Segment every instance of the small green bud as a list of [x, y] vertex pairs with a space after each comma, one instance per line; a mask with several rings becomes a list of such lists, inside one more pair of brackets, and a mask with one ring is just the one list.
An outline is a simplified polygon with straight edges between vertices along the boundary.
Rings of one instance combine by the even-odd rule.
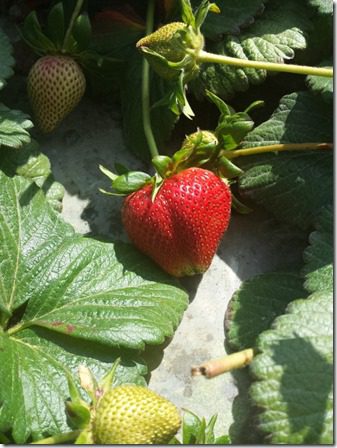
[[186, 136], [185, 140], [183, 141], [182, 148], [187, 149], [185, 148], [190, 148], [194, 150], [194, 152], [198, 152], [199, 150], [211, 152], [216, 148], [219, 142], [216, 136], [213, 132], [205, 130], [201, 130]]

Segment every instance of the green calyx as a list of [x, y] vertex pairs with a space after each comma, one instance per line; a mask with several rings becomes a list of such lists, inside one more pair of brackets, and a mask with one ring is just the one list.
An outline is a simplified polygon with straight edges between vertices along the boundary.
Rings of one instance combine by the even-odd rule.
[[43, 28], [38, 19], [36, 12], [32, 11], [25, 19], [21, 32], [22, 36], [26, 43], [34, 49], [39, 55], [48, 54], [67, 54], [75, 56], [80, 54], [88, 48], [91, 37], [91, 26], [89, 18], [86, 14], [80, 14], [81, 5], [84, 2], [80, 1], [74, 9], [70, 22], [66, 22], [64, 7], [62, 2], [55, 4], [51, 9], [47, 17], [47, 23]]
[[90, 369], [82, 365], [79, 366], [79, 378], [81, 387], [90, 399], [90, 404], [83, 400], [81, 392], [70, 374], [68, 376], [68, 383], [70, 398], [66, 403], [66, 410], [69, 425], [77, 431], [75, 444], [93, 444], [94, 440], [92, 430], [92, 424], [96, 414], [96, 409], [101, 398], [111, 389], [114, 379], [116, 370], [121, 360], [118, 358], [104, 377], [98, 382], [90, 370]]
[[[124, 196], [138, 190], [144, 186], [153, 182], [153, 177], [146, 173], [139, 171], [132, 171], [122, 170], [123, 172], [119, 171], [119, 174], [116, 174], [101, 165], [100, 164], [99, 168], [103, 174], [105, 174], [112, 182], [111, 189], [112, 187], [112, 192], [108, 192], [102, 189], [100, 189], [101, 192], [109, 195]], [[119, 168], [115, 166], [116, 170]]]
[[[89, 48], [91, 42], [92, 34], [91, 24], [88, 16], [85, 12], [81, 13], [83, 0], [77, 0], [72, 11], [66, 11], [69, 8], [68, 3], [64, 2], [57, 3], [51, 8], [47, 17], [46, 24], [42, 26], [35, 11], [32, 11], [25, 19], [20, 32], [22, 38], [39, 56], [46, 55], [66, 55], [70, 56], [82, 65], [90, 67], [94, 70], [99, 70], [104, 62], [120, 62], [115, 59], [106, 57], [101, 55]], [[66, 18], [70, 15], [70, 19]]]

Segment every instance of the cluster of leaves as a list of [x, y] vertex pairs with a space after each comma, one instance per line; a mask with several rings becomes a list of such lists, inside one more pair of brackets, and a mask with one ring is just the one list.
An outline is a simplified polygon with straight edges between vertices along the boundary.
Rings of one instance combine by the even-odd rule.
[[[332, 308], [333, 274], [333, 157], [330, 151], [307, 151], [272, 154], [248, 157], [239, 164], [245, 171], [239, 180], [239, 189], [242, 195], [263, 205], [280, 221], [310, 232], [309, 243], [303, 254], [303, 265], [296, 271], [268, 273], [244, 282], [231, 300], [226, 315], [226, 340], [232, 351], [254, 346], [257, 354], [249, 368], [237, 374], [239, 393], [233, 405], [234, 422], [230, 431], [231, 439], [237, 443], [289, 443], [293, 444], [314, 443], [333, 443], [333, 400], [332, 396], [333, 374], [333, 312]], [[243, 148], [284, 143], [315, 142], [332, 142], [332, 86], [309, 78], [308, 83], [311, 91], [293, 93], [282, 98], [279, 106], [270, 118], [248, 134], [242, 143]]]
[[216, 415], [212, 416], [208, 422], [206, 422], [205, 418], [200, 418], [196, 415], [188, 410], [184, 412], [182, 427], [182, 434], [181, 441], [175, 436], [170, 442], [170, 444], [199, 445], [197, 444], [210, 445], [225, 445], [230, 444], [230, 440], [228, 436], [229, 435], [215, 436], [214, 430], [217, 419]]
[[240, 393], [234, 404], [234, 415], [235, 419], [230, 432], [233, 441], [240, 443], [257, 443], [267, 441], [273, 443], [312, 444], [333, 443], [333, 304], [332, 300], [333, 268], [332, 236], [333, 232], [331, 207], [324, 207], [316, 220], [316, 229], [310, 234], [309, 245], [304, 252], [304, 266], [297, 272], [277, 272], [265, 274], [245, 282], [232, 298], [227, 313], [226, 327], [228, 344], [235, 350], [253, 345], [258, 353], [247, 371], [239, 373], [238, 380]]

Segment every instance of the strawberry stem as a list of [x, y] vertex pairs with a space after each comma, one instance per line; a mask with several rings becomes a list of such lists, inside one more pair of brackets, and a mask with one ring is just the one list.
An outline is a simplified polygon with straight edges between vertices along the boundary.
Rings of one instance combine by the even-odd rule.
[[[146, 59], [143, 57], [142, 84], [142, 104], [143, 126], [144, 131], [151, 155], [151, 159], [152, 158], [159, 155], [158, 149], [156, 143], [153, 133], [151, 125], [150, 108], [150, 78], [149, 74], [150, 72], [149, 65]], [[148, 4], [146, 22], [146, 35], [151, 34], [153, 30], [154, 12], [155, 5], [154, 0], [149, 0]]]
[[250, 348], [228, 355], [222, 358], [208, 361], [204, 363], [197, 367], [192, 367], [191, 372], [192, 376], [204, 376], [209, 379], [230, 371], [235, 369], [242, 368], [251, 363], [254, 356], [254, 352], [252, 348]]
[[223, 151], [222, 154], [228, 159], [233, 159], [242, 156], [248, 156], [257, 154], [273, 152], [290, 151], [313, 150], [331, 150], [333, 147], [332, 143], [302, 143], [294, 144], [278, 144], [242, 149], [227, 151]]
[[79, 14], [81, 10], [83, 4], [83, 0], [77, 0], [76, 4], [71, 17], [65, 36], [63, 42], [62, 48], [62, 52], [66, 52], [69, 41], [71, 34], [75, 21]]
[[273, 71], [291, 73], [306, 75], [311, 75], [327, 77], [333, 77], [333, 69], [320, 67], [304, 66], [292, 64], [275, 63], [264, 61], [255, 61], [231, 57], [223, 55], [215, 54], [200, 50], [196, 57], [198, 62], [203, 63], [214, 63], [225, 64], [234, 66], [258, 69], [263, 69], [269, 71]]
[[79, 435], [81, 432], [81, 430], [76, 430], [70, 432], [59, 434], [43, 439], [30, 443], [33, 444], [41, 444], [45, 445], [54, 444], [60, 444], [66, 442], [71, 442], [75, 440]]

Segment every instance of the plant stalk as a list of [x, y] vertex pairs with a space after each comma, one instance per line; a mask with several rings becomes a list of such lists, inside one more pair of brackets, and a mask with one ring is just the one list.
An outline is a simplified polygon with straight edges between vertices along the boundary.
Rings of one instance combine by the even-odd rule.
[[223, 151], [223, 155], [230, 160], [242, 156], [248, 156], [257, 154], [273, 152], [290, 151], [313, 150], [333, 150], [333, 143], [308, 143], [288, 144], [277, 144], [273, 145], [261, 146], [251, 148], [241, 149], [229, 151]]
[[75, 440], [79, 435], [81, 432], [81, 430], [77, 430], [73, 431], [56, 435], [30, 443], [33, 444], [41, 444], [45, 445], [54, 444], [60, 444], [66, 442], [71, 442]]
[[254, 352], [252, 348], [249, 348], [242, 351], [237, 352], [226, 356], [222, 358], [208, 361], [196, 367], [192, 367], [191, 372], [192, 376], [204, 376], [209, 379], [220, 375], [224, 373], [235, 369], [242, 368], [249, 364], [253, 360]]
[[71, 17], [66, 33], [64, 38], [62, 47], [62, 51], [65, 52], [69, 41], [70, 37], [75, 21], [79, 14], [81, 10], [83, 4], [83, 0], [77, 0], [76, 4]]
[[196, 57], [198, 62], [203, 63], [214, 63], [225, 64], [240, 67], [244, 67], [258, 69], [263, 69], [269, 71], [273, 71], [307, 75], [311, 75], [327, 77], [333, 77], [333, 69], [320, 67], [303, 66], [292, 64], [276, 63], [264, 61], [255, 61], [231, 57], [207, 52], [203, 50], [200, 50]]
[[[158, 149], [156, 143], [153, 133], [151, 125], [150, 108], [150, 68], [147, 60], [143, 57], [142, 76], [142, 105], [143, 127], [145, 135], [149, 148], [152, 158], [159, 155]], [[154, 0], [148, 0], [148, 4], [146, 22], [146, 35], [151, 34], [153, 29], [155, 2]]]

